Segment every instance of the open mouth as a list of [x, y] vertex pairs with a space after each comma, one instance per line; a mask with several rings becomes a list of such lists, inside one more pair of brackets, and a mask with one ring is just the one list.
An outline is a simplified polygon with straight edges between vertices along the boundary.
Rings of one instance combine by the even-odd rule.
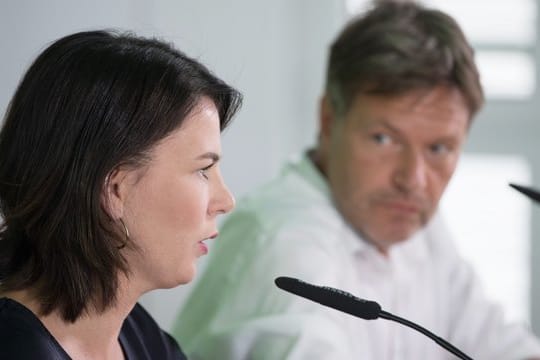
[[215, 239], [218, 235], [218, 233], [216, 232], [207, 238], [200, 241], [198, 243], [199, 250], [201, 251], [202, 255], [204, 255], [208, 253], [208, 245], [204, 242], [208, 240]]
[[207, 244], [204, 243], [205, 240], [208, 240], [206, 239], [198, 242], [198, 247], [202, 255], [206, 255], [208, 252], [208, 248]]

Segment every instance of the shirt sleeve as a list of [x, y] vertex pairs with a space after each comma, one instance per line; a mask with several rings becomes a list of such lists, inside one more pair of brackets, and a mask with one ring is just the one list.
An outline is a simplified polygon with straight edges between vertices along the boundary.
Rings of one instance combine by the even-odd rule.
[[[255, 217], [247, 213], [235, 213], [233, 221], [226, 223], [222, 230], [207, 269], [190, 296], [173, 330], [174, 335], [183, 346], [189, 359], [253, 359], [258, 360], [293, 359], [338, 359], [355, 358], [350, 352], [345, 324], [347, 315], [278, 289], [274, 284], [274, 279], [279, 276], [296, 277], [311, 283], [322, 284], [339, 287], [339, 265], [334, 260], [333, 249], [324, 245], [321, 229], [312, 230], [308, 227], [292, 228], [274, 227], [280, 230], [263, 229]], [[240, 253], [234, 256], [230, 252]]]
[[487, 298], [485, 294], [481, 283], [471, 265], [460, 256], [454, 247], [452, 239], [448, 238], [449, 233], [442, 221], [440, 225], [444, 230], [438, 233], [440, 247], [436, 252], [442, 254], [440, 263], [445, 263], [443, 267], [447, 269], [445, 281], [448, 285], [449, 309], [449, 340], [470, 356], [476, 359], [505, 360], [520, 360], [536, 358], [540, 356], [540, 342], [524, 324], [507, 322], [501, 307]]
[[491, 302], [485, 297], [480, 283], [469, 264], [462, 261], [454, 270], [450, 280], [454, 287], [451, 292], [456, 305], [452, 308], [454, 315], [451, 322], [451, 339], [456, 344], [463, 344], [462, 349], [474, 358], [482, 359], [505, 360], [513, 359], [518, 360], [540, 357], [540, 343], [524, 325], [516, 323], [508, 323], [500, 306]]

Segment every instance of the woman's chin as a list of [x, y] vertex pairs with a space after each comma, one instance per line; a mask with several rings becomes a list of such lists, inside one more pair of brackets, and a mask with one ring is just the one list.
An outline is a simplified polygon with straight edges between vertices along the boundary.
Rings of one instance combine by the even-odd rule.
[[186, 284], [190, 282], [195, 278], [196, 272], [196, 266], [194, 263], [191, 268], [191, 269], [181, 272], [176, 279], [175, 282], [170, 285], [170, 289], [177, 286]]

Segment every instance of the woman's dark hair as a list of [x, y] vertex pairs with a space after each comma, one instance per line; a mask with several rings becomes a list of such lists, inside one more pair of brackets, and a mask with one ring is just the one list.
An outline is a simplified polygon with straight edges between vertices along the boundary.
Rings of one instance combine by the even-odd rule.
[[103, 204], [103, 192], [109, 173], [121, 166], [141, 166], [148, 157], [148, 153], [157, 143], [182, 125], [184, 119], [203, 97], [211, 98], [218, 111], [223, 130], [241, 104], [241, 94], [210, 73], [203, 65], [164, 42], [111, 31], [89, 31], [70, 35], [53, 42], [33, 63], [22, 80], [8, 108], [0, 135], [0, 210], [4, 220], [0, 232], [0, 292], [34, 288], [33, 295], [40, 303], [43, 315], [58, 309], [65, 321], [74, 321], [91, 306], [101, 312], [115, 303], [119, 272], [130, 273], [121, 248], [132, 244], [124, 243], [123, 229], [109, 216]]
[[341, 116], [348, 110], [354, 97], [361, 93], [387, 95], [397, 95], [412, 90], [432, 88], [439, 85], [447, 85], [457, 88], [465, 99], [471, 119], [482, 105], [484, 98], [472, 49], [457, 23], [449, 16], [439, 11], [428, 9], [412, 2], [383, 1], [366, 13], [352, 20], [339, 35], [331, 47], [327, 70], [326, 91], [334, 108]]

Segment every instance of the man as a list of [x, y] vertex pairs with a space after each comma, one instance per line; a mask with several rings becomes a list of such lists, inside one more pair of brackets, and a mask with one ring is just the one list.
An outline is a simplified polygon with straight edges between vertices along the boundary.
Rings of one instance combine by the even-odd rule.
[[471, 269], [457, 254], [446, 230], [435, 214], [439, 200], [455, 168], [472, 119], [484, 101], [472, 51], [457, 24], [447, 15], [410, 3], [385, 2], [349, 24], [333, 43], [330, 51], [325, 92], [320, 105], [320, 130], [318, 145], [299, 159], [288, 164], [278, 178], [244, 199], [224, 225], [209, 265], [187, 302], [173, 331], [193, 359], [449, 359], [451, 355], [427, 338], [410, 329], [388, 321], [365, 321], [282, 291], [272, 284], [276, 276], [290, 276], [312, 283], [342, 289], [360, 297], [377, 301], [385, 310], [414, 321], [446, 339], [475, 359], [522, 359], [540, 357], [540, 346], [534, 337], [520, 327], [504, 323], [500, 311], [484, 299]]

